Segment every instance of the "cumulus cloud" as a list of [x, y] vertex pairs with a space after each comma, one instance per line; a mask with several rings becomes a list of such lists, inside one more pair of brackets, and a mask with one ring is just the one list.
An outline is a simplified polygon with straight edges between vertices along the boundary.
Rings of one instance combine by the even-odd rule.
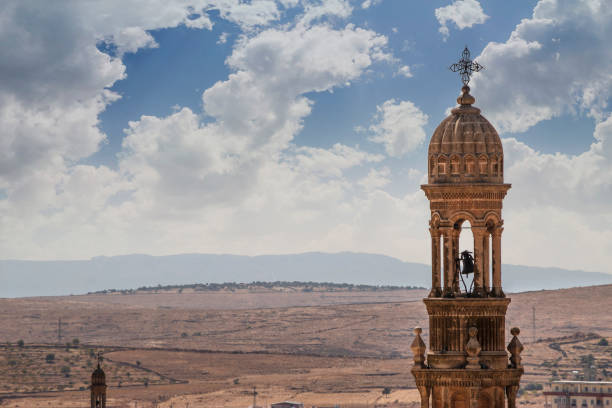
[[367, 9], [380, 3], [381, 3], [382, 0], [364, 0], [361, 4], [361, 8], [363, 9]]
[[[373, 55], [380, 52], [387, 40], [371, 31], [348, 26], [338, 30], [325, 26], [306, 27], [299, 25], [290, 30], [268, 29], [253, 37], [240, 39], [227, 62], [234, 71], [226, 81], [220, 81], [203, 93], [205, 113], [216, 121], [202, 126], [197, 115], [186, 108], [166, 118], [144, 117], [139, 121], [131, 123], [123, 145], [125, 150], [120, 165], [139, 188], [161, 198], [161, 205], [171, 206], [172, 200], [187, 201], [199, 207], [208, 203], [223, 203], [240, 201], [258, 186], [262, 170], [269, 160], [280, 160], [284, 150], [291, 148], [291, 140], [301, 128], [303, 118], [310, 113], [312, 102], [302, 95], [308, 92], [328, 90], [356, 79], [373, 63]], [[293, 151], [293, 162], [300, 165], [290, 167], [310, 172], [340, 175], [342, 170], [365, 161], [380, 160], [375, 157], [342, 145], [336, 145], [330, 150], [301, 147]], [[320, 61], [315, 66], [311, 61]]]
[[224, 44], [227, 42], [229, 35], [230, 34], [226, 32], [222, 32], [224, 33], [221, 33], [217, 41], [217, 44]]
[[369, 191], [373, 191], [378, 190], [383, 188], [391, 182], [390, 177], [391, 173], [389, 167], [383, 167], [380, 169], [371, 168], [367, 175], [358, 182], [365, 190]]
[[604, 116], [612, 90], [612, 74], [609, 68], [612, 64], [612, 50], [608, 44], [612, 35], [612, 8], [601, 1], [541, 0], [535, 8], [531, 18], [523, 20], [515, 29], [505, 43], [489, 43], [477, 59], [487, 69], [475, 75], [472, 85], [474, 95], [481, 106], [486, 106], [487, 117], [503, 132], [522, 132], [541, 121], [569, 113], [584, 111], [600, 121]]
[[532, 16], [518, 24], [505, 43], [489, 43], [477, 59], [487, 69], [476, 74], [471, 85], [479, 106], [483, 107], [485, 114], [501, 132], [522, 132], [542, 121], [569, 114], [586, 113], [596, 122], [595, 133], [574, 136], [596, 140], [587, 151], [576, 155], [541, 153], [511, 137], [504, 138], [505, 178], [513, 184], [505, 208], [506, 228], [505, 245], [513, 250], [504, 252], [508, 262], [560, 266], [609, 272], [610, 229], [605, 226], [612, 225], [612, 214], [609, 203], [612, 198], [612, 121], [608, 110], [612, 87], [612, 75], [609, 68], [612, 64], [612, 55], [608, 45], [612, 32], [612, 12], [604, 3], [596, 1], [541, 0], [535, 8]]
[[[166, 117], [144, 116], [128, 125], [116, 169], [73, 164], [94, 152], [105, 139], [97, 127], [98, 114], [117, 96], [105, 89], [124, 76], [121, 54], [156, 45], [146, 34], [152, 26], [129, 21], [87, 37], [82, 41], [100, 61], [90, 61], [95, 80], [87, 91], [93, 101], [84, 123], [76, 122], [72, 131], [53, 130], [67, 139], [60, 144], [55, 135], [49, 143], [60, 146], [55, 154], [49, 154], [44, 139], [19, 146], [19, 139], [2, 138], [8, 147], [2, 154], [29, 149], [32, 156], [39, 154], [55, 167], [53, 172], [35, 171], [19, 185], [9, 173], [17, 171], [6, 164], [4, 189], [8, 197], [0, 201], [2, 235], [0, 240], [4, 255], [19, 258], [66, 258], [130, 252], [165, 253], [192, 251], [259, 253], [321, 249], [323, 239], [331, 249], [350, 249], [350, 241], [330, 230], [330, 225], [354, 226], [367, 220], [356, 218], [355, 210], [369, 207], [356, 195], [355, 185], [344, 172], [383, 160], [384, 156], [363, 152], [359, 147], [336, 144], [329, 149], [295, 146], [292, 142], [313, 104], [304, 94], [333, 90], [359, 79], [377, 62], [394, 60], [386, 49], [387, 39], [373, 31], [348, 25], [342, 28], [312, 24], [324, 15], [342, 16], [347, 2], [312, 3], [295, 24], [251, 31], [255, 23], [276, 17], [272, 11], [260, 20], [241, 16], [232, 6], [243, 2], [227, 2], [224, 16], [242, 21], [247, 34], [240, 37], [227, 61], [232, 74], [203, 93], [204, 113], [178, 108]], [[172, 23], [188, 25], [212, 7], [211, 3], [176, 16]], [[115, 57], [100, 52], [94, 45], [101, 40], [112, 42], [118, 49]], [[399, 212], [408, 210], [404, 201], [393, 199]], [[47, 115], [46, 132], [58, 121]], [[38, 169], [33, 159], [27, 158], [26, 164]], [[266, 10], [265, 2], [249, 2]], [[92, 130], [92, 136], [84, 137], [83, 128]], [[49, 103], [54, 103], [58, 96], [47, 95]], [[144, 30], [123, 30], [128, 27], [140, 27]], [[80, 100], [67, 94], [66, 101]], [[79, 86], [73, 86], [71, 92], [79, 92]], [[33, 128], [23, 132], [34, 135]]]
[[410, 68], [408, 65], [404, 65], [399, 67], [396, 73], [396, 75], [405, 76], [403, 77], [409, 78], [413, 76]]
[[[10, 192], [38, 171], [61, 172], [69, 165], [96, 152], [106, 138], [98, 129], [98, 115], [119, 96], [107, 90], [117, 81], [125, 78], [125, 68], [121, 60], [123, 53], [158, 46], [148, 30], [172, 27], [183, 24], [195, 28], [213, 28], [206, 12], [212, 9], [222, 9], [227, 18], [244, 25], [263, 24], [278, 17], [278, 13], [271, 11], [270, 1], [255, 1], [245, 4], [237, 0], [149, 1], [108, 1], [95, 3], [75, 2], [42, 3], [34, 1], [5, 1], [0, 9], [0, 38], [11, 39], [0, 42], [0, 115], [2, 162], [0, 166], [0, 187]], [[96, 47], [101, 43], [111, 44], [115, 49], [114, 57], [101, 51]]]
[[[612, 115], [597, 125], [594, 134], [595, 141], [586, 152], [577, 155], [553, 154], [542, 154], [513, 138], [503, 139], [506, 166], [505, 178], [514, 185], [509, 194], [505, 219], [507, 224], [505, 237], [513, 251], [506, 256], [510, 262], [544, 266], [550, 265], [552, 259], [559, 258], [564, 266], [579, 269], [609, 271], [609, 255], [612, 248], [612, 232], [608, 227], [612, 222], [612, 212], [609, 204], [612, 200]], [[572, 256], [580, 251], [580, 257]]]
[[304, 8], [305, 10], [304, 14], [301, 20], [301, 24], [309, 24], [324, 17], [332, 17], [345, 18], [349, 17], [352, 11], [352, 8], [347, 0], [328, 0], [324, 1], [319, 1], [307, 2]]
[[460, 30], [471, 27], [476, 24], [483, 24], [489, 16], [485, 14], [478, 0], [455, 0], [452, 4], [435, 9], [435, 15], [440, 25], [439, 32], [442, 33], [444, 40], [446, 41], [450, 34], [447, 24], [449, 22], [453, 22], [457, 27]]
[[425, 140], [425, 133], [423, 126], [428, 122], [428, 115], [424, 114], [419, 108], [409, 101], [398, 101], [393, 99], [385, 101], [382, 105], [377, 106], [377, 111], [374, 118], [374, 122], [368, 129], [374, 134], [370, 138], [371, 141], [383, 144], [388, 155], [395, 157], [401, 156], [417, 148]]

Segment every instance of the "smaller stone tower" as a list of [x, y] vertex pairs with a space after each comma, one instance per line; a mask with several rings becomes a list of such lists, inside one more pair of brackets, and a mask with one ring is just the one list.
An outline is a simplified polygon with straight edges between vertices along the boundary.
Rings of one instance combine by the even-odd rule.
[[106, 408], [106, 387], [105, 374], [101, 367], [101, 362], [102, 358], [100, 354], [98, 354], [98, 361], [97, 368], [93, 371], [92, 375], [91, 386], [91, 408]]

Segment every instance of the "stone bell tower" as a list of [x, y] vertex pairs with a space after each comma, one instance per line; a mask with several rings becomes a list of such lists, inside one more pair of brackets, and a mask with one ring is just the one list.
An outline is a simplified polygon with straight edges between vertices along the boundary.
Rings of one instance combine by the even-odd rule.
[[[523, 347], [516, 336], [520, 333], [517, 327], [512, 329], [513, 338], [507, 348], [511, 355], [509, 360], [505, 347], [505, 315], [510, 301], [502, 290], [501, 270], [502, 202], [511, 186], [503, 181], [503, 151], [501, 141], [495, 129], [480, 113], [480, 109], [473, 106], [475, 100], [467, 86], [472, 72], [483, 68], [471, 60], [467, 46], [459, 63], [451, 65], [451, 70], [460, 72], [464, 84], [461, 95], [457, 99], [458, 104], [436, 129], [429, 144], [428, 161], [428, 184], [421, 186], [430, 202], [430, 227], [432, 254], [432, 286], [428, 297], [424, 301], [429, 317], [429, 350], [425, 356], [426, 347], [420, 335], [421, 329], [415, 328], [416, 337], [411, 347], [414, 354], [414, 366], [412, 370], [421, 398], [421, 406], [435, 408], [503, 408], [507, 398], [509, 408], [514, 408], [516, 395], [523, 370], [519, 357]], [[459, 241], [463, 223], [469, 222], [474, 240], [474, 254], [463, 252], [460, 256]], [[474, 272], [470, 287], [459, 283]]]
[[105, 374], [101, 367], [101, 361], [102, 359], [100, 355], [98, 355], [98, 361], [97, 368], [93, 371], [91, 381], [91, 408], [106, 408], [106, 389]]

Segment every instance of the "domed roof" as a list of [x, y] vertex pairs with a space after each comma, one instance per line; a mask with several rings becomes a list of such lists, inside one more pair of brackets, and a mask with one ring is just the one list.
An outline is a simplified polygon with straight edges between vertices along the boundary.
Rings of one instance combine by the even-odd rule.
[[105, 374], [103, 370], [101, 368], [99, 362], [97, 368], [93, 371], [92, 376], [92, 385], [105, 385]]
[[429, 146], [429, 183], [439, 183], [478, 182], [499, 183], [503, 182], [503, 147], [498, 133], [488, 120], [480, 114], [480, 109], [472, 106], [475, 101], [474, 97], [469, 94], [470, 89], [467, 85], [462, 88], [462, 94], [456, 99], [460, 106], [451, 110], [451, 114], [441, 122], [432, 135]]

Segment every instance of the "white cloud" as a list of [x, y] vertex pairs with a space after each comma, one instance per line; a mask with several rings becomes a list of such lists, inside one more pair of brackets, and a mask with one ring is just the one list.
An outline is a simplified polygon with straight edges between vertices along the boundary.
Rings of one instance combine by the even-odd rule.
[[407, 65], [403, 65], [398, 68], [396, 75], [398, 75], [403, 76], [407, 78], [410, 78], [414, 75], [412, 75], [410, 67]]
[[[303, 94], [330, 90], [357, 80], [378, 61], [393, 60], [386, 50], [387, 39], [375, 32], [349, 25], [338, 30], [326, 25], [308, 25], [303, 20], [292, 26], [262, 29], [239, 38], [227, 63], [232, 72], [226, 80], [218, 82], [203, 94], [205, 114], [212, 119], [205, 124], [199, 115], [185, 107], [164, 118], [145, 116], [129, 124], [116, 171], [103, 167], [74, 166], [74, 162], [94, 152], [105, 137], [97, 128], [97, 116], [113, 96], [103, 89], [124, 75], [122, 62], [92, 48], [102, 63], [116, 64], [116, 72], [107, 68], [101, 71], [109, 74], [91, 86], [91, 95], [102, 99], [86, 113], [87, 121], [64, 134], [65, 140], [56, 154], [42, 153], [45, 139], [26, 144], [32, 155], [41, 154], [54, 168], [52, 172], [36, 171], [19, 185], [9, 173], [17, 171], [7, 165], [5, 189], [8, 197], [0, 201], [0, 209], [6, 216], [0, 220], [2, 256], [21, 258], [68, 258], [131, 252], [166, 253], [192, 251], [255, 253], [307, 250], [317, 248], [333, 222], [354, 225], [354, 187], [344, 173], [356, 167], [381, 161], [384, 156], [367, 153], [358, 148], [337, 144], [328, 149], [294, 146], [292, 140], [310, 111], [312, 102]], [[138, 46], [152, 46], [136, 34], [122, 46], [126, 53]], [[330, 245], [349, 249], [341, 239], [328, 237]], [[7, 158], [17, 143], [5, 137]], [[95, 134], [83, 139], [76, 138], [89, 126]], [[26, 163], [37, 169], [33, 159], [27, 158]], [[34, 129], [22, 129], [35, 136]], [[94, 45], [97, 36], [88, 41]]]
[[221, 33], [218, 39], [217, 44], [224, 44], [227, 42], [229, 35], [230, 34], [226, 32], [222, 32], [224, 33]]
[[478, 0], [455, 0], [452, 4], [435, 9], [435, 15], [440, 25], [439, 32], [442, 33], [445, 41], [450, 35], [447, 25], [448, 22], [453, 22], [459, 30], [463, 30], [465, 28], [470, 28], [476, 24], [483, 24], [489, 16], [485, 14]]
[[383, 188], [391, 182], [390, 178], [391, 174], [389, 167], [383, 167], [380, 169], [371, 168], [367, 175], [358, 182], [365, 190], [370, 191], [378, 190]]
[[361, 5], [362, 10], [363, 9], [367, 9], [378, 4], [382, 2], [382, 0], [364, 0]]
[[374, 122], [369, 128], [373, 135], [370, 140], [377, 143], [382, 143], [385, 147], [386, 152], [391, 156], [398, 157], [403, 155], [417, 148], [425, 140], [425, 133], [423, 126], [428, 122], [428, 116], [410, 101], [398, 101], [392, 99], [384, 102], [382, 105], [377, 106], [377, 112], [374, 118]]
[[571, 268], [612, 272], [609, 266], [609, 255], [612, 248], [612, 231], [609, 227], [612, 223], [612, 211], [609, 204], [612, 200], [612, 115], [597, 125], [594, 133], [595, 141], [588, 151], [578, 155], [542, 154], [513, 138], [503, 139], [506, 165], [505, 178], [514, 185], [506, 200], [506, 245], [513, 249], [504, 256], [508, 262], [547, 266], [556, 261], [556, 265]]
[[378, 162], [383, 160], [383, 156], [369, 153], [337, 143], [329, 149], [323, 149], [303, 146], [295, 149], [295, 154], [291, 156], [289, 160], [296, 163], [294, 168], [300, 172], [316, 174], [323, 176], [328, 176], [341, 177], [344, 170], [369, 162]]
[[596, 122], [595, 132], [591, 134], [576, 134], [576, 138], [596, 140], [587, 151], [576, 155], [541, 153], [511, 137], [503, 139], [505, 158], [505, 179], [513, 185], [504, 204], [506, 224], [504, 235], [504, 262], [546, 266], [554, 266], [610, 272], [612, 210], [609, 204], [612, 200], [612, 123], [609, 111], [609, 100], [612, 93], [612, 55], [608, 42], [612, 35], [612, 10], [600, 1], [541, 0], [535, 8], [532, 16], [520, 22], [505, 43], [489, 43], [476, 60], [487, 68], [471, 81], [472, 92], [487, 118], [502, 132], [521, 132], [544, 120], [579, 112], [587, 112]]
[[352, 8], [347, 0], [324, 0], [318, 1], [307, 2], [304, 8], [305, 12], [301, 20], [301, 24], [309, 24], [324, 17], [337, 17], [343, 19], [349, 17], [352, 11]]
[[535, 8], [532, 18], [523, 20], [515, 29], [505, 43], [489, 43], [477, 59], [486, 69], [475, 75], [472, 85], [474, 95], [481, 106], [486, 106], [486, 114], [501, 132], [522, 132], [541, 121], [567, 113], [585, 111], [600, 120], [604, 117], [612, 91], [612, 73], [609, 68], [612, 64], [612, 50], [608, 44], [612, 35], [612, 8], [601, 1], [541, 0]]
[[116, 45], [117, 49], [117, 53], [121, 56], [125, 53], [133, 53], [142, 48], [155, 48], [159, 46], [150, 34], [140, 27], [127, 27], [121, 29], [116, 37], [112, 36], [106, 40]]
[[[324, 16], [346, 16], [345, 3], [313, 3], [300, 22], [274, 28], [266, 26], [281, 14], [267, 2], [227, 2], [160, 2], [156, 13], [147, 14], [129, 1], [125, 14], [111, 21], [109, 11], [120, 3], [95, 3], [91, 9], [62, 9], [41, 13], [29, 3], [12, 3], [1, 12], [0, 38], [16, 38], [15, 47], [0, 44], [0, 56], [5, 60], [0, 77], [0, 186], [6, 198], [0, 196], [0, 258], [69, 258], [137, 252], [161, 254], [182, 252], [275, 253], [315, 250], [380, 252], [415, 261], [428, 262], [427, 201], [416, 185], [425, 175], [415, 169], [390, 171], [382, 156], [339, 143], [329, 148], [297, 147], [293, 141], [313, 107], [307, 93], [330, 91], [363, 78], [377, 62], [399, 63], [387, 50], [387, 39], [371, 30], [352, 26], [313, 25]], [[514, 183], [505, 203], [504, 261], [609, 271], [612, 182], [612, 121], [604, 110], [609, 88], [605, 67], [610, 67], [609, 52], [602, 46], [608, 29], [604, 10], [588, 11], [582, 2], [559, 11], [560, 3], [542, 1], [536, 10], [537, 17], [521, 24], [537, 26], [559, 49], [550, 49], [537, 34], [516, 27], [517, 44], [509, 40], [505, 54], [482, 54], [488, 73], [503, 68], [509, 79], [483, 76], [475, 78], [474, 93], [485, 114], [499, 121], [503, 113], [523, 112], [507, 124], [514, 126], [536, 112], [532, 122], [568, 109], [589, 109], [599, 121], [590, 150], [577, 156], [541, 154], [513, 139], [504, 139], [507, 181]], [[212, 27], [205, 11], [224, 6], [223, 16], [237, 22], [246, 32], [235, 44], [227, 63], [232, 73], [203, 93], [204, 113], [180, 107], [167, 117], [144, 116], [128, 125], [117, 169], [76, 164], [96, 151], [106, 137], [98, 128], [98, 115], [116, 96], [106, 89], [126, 74], [119, 55], [156, 45], [148, 30], [178, 25]], [[427, 116], [410, 101], [389, 100], [379, 106], [369, 130], [390, 156], [401, 156], [422, 144]], [[539, 16], [575, 14], [585, 36], [570, 30], [575, 39], [595, 37], [593, 55], [582, 49], [594, 67], [587, 66], [584, 79], [562, 72], [561, 79], [572, 86], [563, 88], [555, 77], [530, 79], [525, 70], [515, 74], [502, 63], [516, 64], [523, 61], [535, 68], [551, 63], [580, 62], [565, 33], [572, 25], [558, 16], [553, 31]], [[105, 38], [117, 46], [118, 58], [99, 52], [94, 44]], [[385, 191], [397, 178], [401, 179], [404, 191], [393, 195]], [[529, 111], [507, 97], [536, 101]], [[548, 101], [531, 97], [529, 86], [547, 94]], [[587, 85], [583, 96], [574, 81]], [[298, 3], [290, 0], [283, 2], [290, 8]]]

